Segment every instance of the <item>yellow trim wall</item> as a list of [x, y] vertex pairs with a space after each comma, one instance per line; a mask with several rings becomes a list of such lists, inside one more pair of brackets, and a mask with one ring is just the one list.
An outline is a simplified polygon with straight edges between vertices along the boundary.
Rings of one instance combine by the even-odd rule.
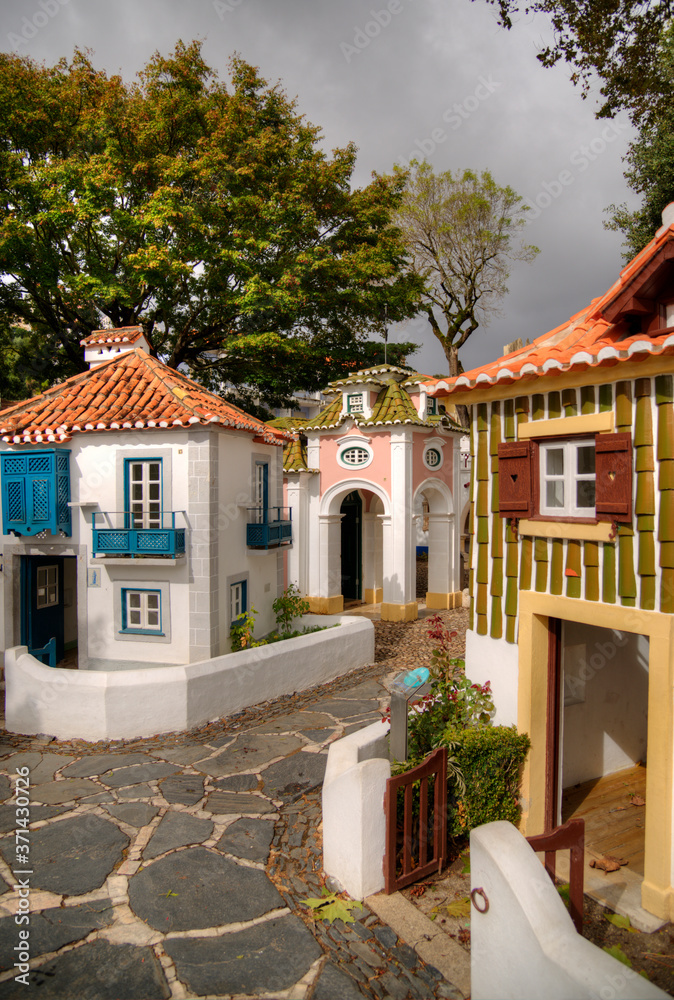
[[674, 616], [531, 592], [522, 592], [520, 599], [518, 717], [518, 729], [529, 734], [533, 744], [523, 773], [522, 792], [523, 805], [522, 830], [527, 836], [543, 832], [546, 786], [546, 734], [548, 683], [548, 622], [550, 618], [583, 623], [646, 635], [649, 640], [648, 755], [645, 819], [645, 873], [642, 885], [642, 906], [662, 919], [674, 920], [672, 819], [674, 770], [672, 752], [674, 741], [674, 701], [672, 696], [674, 677]]

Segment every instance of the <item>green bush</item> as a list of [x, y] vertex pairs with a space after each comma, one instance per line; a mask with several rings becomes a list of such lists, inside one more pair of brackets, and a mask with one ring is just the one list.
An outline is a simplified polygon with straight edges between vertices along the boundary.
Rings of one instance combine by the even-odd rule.
[[449, 836], [463, 836], [476, 826], [502, 819], [516, 824], [520, 810], [518, 797], [521, 769], [531, 745], [528, 735], [518, 733], [515, 727], [489, 726], [458, 728], [449, 726], [445, 731], [442, 740], [462, 777], [465, 788], [452, 776], [451, 769], [448, 775]]

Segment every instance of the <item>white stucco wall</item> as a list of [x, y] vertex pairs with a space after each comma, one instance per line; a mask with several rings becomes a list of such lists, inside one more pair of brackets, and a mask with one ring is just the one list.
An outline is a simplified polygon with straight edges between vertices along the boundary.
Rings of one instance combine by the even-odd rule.
[[77, 738], [91, 741], [149, 736], [163, 732], [181, 731], [234, 713], [246, 707], [323, 683], [374, 660], [374, 627], [370, 621], [356, 617], [331, 617], [308, 615], [301, 624], [340, 625], [317, 633], [186, 665], [111, 671], [79, 671], [44, 667], [21, 646], [6, 650], [6, 730], [25, 734], [48, 733], [62, 739]]
[[474, 1000], [541, 1000], [637, 1000], [641, 998], [666, 998], [667, 994], [608, 954], [577, 934], [566, 908], [546, 871], [522, 835], [508, 822], [494, 822], [475, 829], [470, 834], [471, 891], [483, 890], [489, 905], [486, 912], [478, 912], [476, 906], [485, 909], [485, 897], [477, 895], [471, 913], [471, 995]]
[[614, 773], [646, 758], [647, 743], [648, 673], [649, 642], [645, 636], [572, 622], [564, 621], [562, 636], [564, 688], [562, 788], [606, 774]]
[[490, 680], [496, 712], [493, 721], [495, 725], [517, 725], [517, 698], [519, 670], [518, 665], [518, 646], [503, 639], [494, 639], [489, 636], [481, 636], [471, 629], [466, 631], [466, 674], [473, 683], [483, 684]]
[[391, 774], [388, 747], [389, 723], [377, 722], [345, 737], [330, 746], [322, 793], [323, 843], [323, 866], [325, 873], [335, 879], [351, 897], [360, 900], [384, 887], [383, 865], [386, 829], [384, 802], [386, 783]]

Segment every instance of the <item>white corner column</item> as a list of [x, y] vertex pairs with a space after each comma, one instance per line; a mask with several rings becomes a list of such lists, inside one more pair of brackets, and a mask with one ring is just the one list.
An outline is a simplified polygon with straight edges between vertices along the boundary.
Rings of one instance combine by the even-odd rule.
[[461, 606], [462, 594], [455, 585], [454, 542], [455, 535], [454, 514], [448, 513], [431, 513], [427, 516], [429, 521], [428, 544], [428, 590], [426, 594], [426, 604], [428, 608], [443, 610]]
[[413, 439], [411, 429], [402, 429], [391, 433], [391, 514], [382, 518], [383, 531], [384, 575], [381, 620], [400, 621], [417, 619], [418, 607], [416, 600], [416, 544], [413, 515], [412, 482]]
[[318, 578], [315, 582], [316, 588], [308, 598], [311, 612], [318, 614], [335, 614], [343, 611], [343, 597], [341, 591], [341, 514], [326, 514], [318, 516], [318, 565], [320, 569]]

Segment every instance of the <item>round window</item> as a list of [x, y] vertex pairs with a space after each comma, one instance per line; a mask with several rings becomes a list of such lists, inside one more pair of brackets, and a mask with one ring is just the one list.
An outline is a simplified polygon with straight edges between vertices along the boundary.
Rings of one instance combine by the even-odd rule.
[[439, 450], [435, 448], [429, 448], [425, 454], [426, 464], [431, 468], [439, 467], [442, 461], [442, 456]]
[[343, 450], [340, 457], [345, 464], [351, 466], [358, 466], [366, 464], [369, 461], [370, 455], [365, 449], [357, 447], [350, 447]]

